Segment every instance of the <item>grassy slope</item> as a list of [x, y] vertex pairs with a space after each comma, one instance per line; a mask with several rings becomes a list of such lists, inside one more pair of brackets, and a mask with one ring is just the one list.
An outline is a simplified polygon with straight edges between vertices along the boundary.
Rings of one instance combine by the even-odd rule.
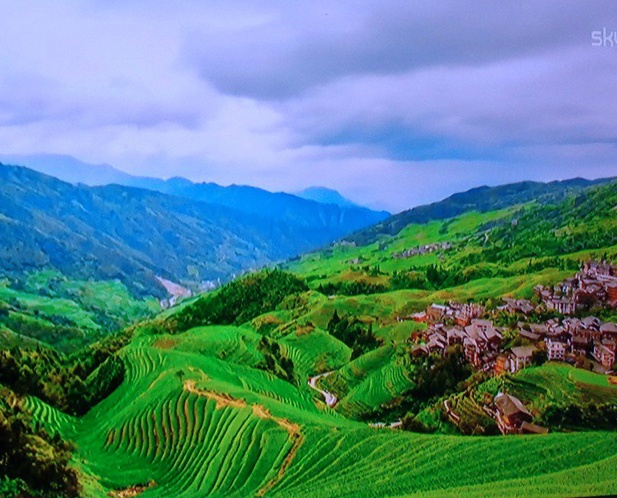
[[[464, 284], [439, 290], [399, 290], [370, 295], [328, 297], [312, 291], [304, 294], [301, 307], [282, 307], [256, 318], [242, 327], [207, 327], [172, 336], [140, 336], [121, 352], [130, 372], [120, 388], [79, 421], [65, 417], [34, 399], [30, 401], [39, 418], [79, 444], [77, 457], [84, 471], [100, 477], [98, 484], [93, 479], [90, 493], [95, 495], [154, 479], [158, 486], [146, 491], [143, 496], [250, 496], [262, 491], [274, 496], [547, 496], [609, 494], [617, 491], [617, 434], [600, 432], [560, 434], [532, 437], [463, 437], [413, 434], [372, 429], [326, 408], [317, 393], [307, 388], [305, 377], [333, 369], [337, 371], [320, 383], [341, 397], [338, 410], [353, 416], [388, 400], [413, 384], [404, 376], [403, 341], [418, 324], [396, 321], [397, 316], [421, 309], [433, 301], [493, 298], [506, 295], [529, 297], [535, 284], [557, 282], [572, 273], [554, 267], [526, 272], [527, 257], [498, 264], [480, 261], [482, 269], [521, 272], [510, 276], [477, 278]], [[409, 226], [399, 234], [365, 247], [341, 247], [305, 257], [291, 268], [307, 279], [314, 290], [321, 283], [350, 280], [387, 281], [393, 272], [435, 264], [454, 265], [483, 250], [480, 227], [512, 216], [512, 209], [490, 213], [468, 213], [454, 220]], [[323, 332], [335, 309], [340, 315], [351, 314], [371, 324], [385, 346], [350, 363], [349, 349]], [[296, 387], [254, 368], [263, 359], [257, 347], [260, 337], [252, 328], [267, 331], [294, 362], [298, 383]], [[570, 394], [579, 392], [581, 381], [588, 387], [589, 396], [605, 392], [597, 375], [570, 383], [570, 375], [550, 365], [525, 373], [555, 394], [562, 383]], [[442, 255], [430, 254], [402, 260], [391, 259], [391, 252], [439, 241], [454, 242], [457, 248]], [[617, 245], [560, 256], [580, 259], [604, 252], [617, 255]], [[378, 272], [366, 272], [361, 266], [380, 267]], [[533, 403], [541, 399], [536, 393], [528, 400]], [[613, 218], [600, 224], [615, 226]]]
[[414, 384], [406, 374], [410, 370], [405, 352], [390, 344], [381, 347], [362, 356], [347, 364], [330, 375], [320, 380], [320, 386], [336, 395], [339, 400], [337, 411], [347, 416], [357, 417], [394, 398], [411, 388]]
[[617, 403], [617, 385], [609, 383], [607, 376], [598, 375], [588, 371], [571, 367], [562, 363], [549, 363], [539, 368], [527, 368], [514, 375], [503, 378], [493, 378], [479, 386], [477, 390], [477, 398], [487, 392], [493, 395], [499, 390], [504, 388], [510, 393], [518, 397], [526, 403], [534, 414], [539, 412], [550, 403], [562, 405], [570, 403], [576, 404], [595, 403]]
[[[126, 381], [112, 395], [79, 420], [64, 415], [35, 399], [29, 399], [29, 406], [48, 427], [77, 442], [77, 464], [91, 476], [86, 491], [90, 496], [105, 496], [108, 491], [154, 480], [157, 486], [147, 490], [142, 496], [251, 496], [267, 488], [267, 495], [286, 497], [393, 496], [503, 496], [607, 494], [617, 490], [617, 479], [613, 471], [617, 461], [617, 434], [597, 432], [547, 435], [542, 437], [486, 438], [422, 435], [375, 429], [349, 420], [324, 407], [303, 384], [298, 388], [249, 366], [260, 360], [253, 346], [260, 336], [242, 327], [207, 327], [172, 336], [140, 336], [121, 352], [128, 367]], [[366, 357], [345, 367], [349, 381], [361, 367], [376, 372], [388, 362]]]
[[[157, 300], [153, 298], [142, 300], [135, 299], [120, 281], [85, 281], [71, 280], [52, 270], [29, 273], [20, 289], [13, 288], [7, 280], [0, 282], [0, 308], [6, 309], [8, 314], [0, 315], [0, 326], [6, 330], [19, 333], [24, 337], [31, 337], [64, 349], [72, 349], [81, 345], [95, 341], [110, 332], [115, 331], [161, 310]], [[58, 324], [64, 325], [64, 329], [56, 333], [55, 329]]]

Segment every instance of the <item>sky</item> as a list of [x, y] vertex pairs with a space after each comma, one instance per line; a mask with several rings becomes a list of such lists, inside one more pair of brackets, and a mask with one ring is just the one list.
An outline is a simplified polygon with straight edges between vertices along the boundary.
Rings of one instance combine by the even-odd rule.
[[275, 191], [296, 191], [312, 185], [331, 187], [360, 204], [396, 212], [477, 186], [502, 184], [516, 181], [617, 176], [617, 2], [576, 0], [421, 2], [406, 0], [250, 1], [65, 0], [61, 2], [0, 0], [0, 154], [66, 154], [91, 163], [106, 163], [132, 174], [252, 185]]

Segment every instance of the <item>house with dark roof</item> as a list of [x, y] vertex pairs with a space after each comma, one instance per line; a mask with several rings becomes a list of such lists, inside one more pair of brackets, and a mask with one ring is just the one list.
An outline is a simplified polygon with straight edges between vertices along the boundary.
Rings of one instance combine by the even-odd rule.
[[496, 411], [496, 420], [499, 428], [503, 435], [509, 434], [518, 433], [521, 427], [524, 422], [531, 423], [533, 416], [521, 401], [515, 397], [505, 393], [499, 393], [494, 400]]

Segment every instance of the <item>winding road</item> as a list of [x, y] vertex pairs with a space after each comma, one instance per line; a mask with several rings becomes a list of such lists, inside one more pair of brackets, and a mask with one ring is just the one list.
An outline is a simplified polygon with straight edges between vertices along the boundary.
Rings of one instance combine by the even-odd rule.
[[309, 387], [317, 391], [322, 394], [327, 405], [327, 406], [331, 408], [335, 406], [338, 400], [335, 395], [327, 391], [319, 389], [316, 385], [316, 383], [320, 378], [327, 377], [334, 372], [328, 372], [309, 378], [308, 383]]

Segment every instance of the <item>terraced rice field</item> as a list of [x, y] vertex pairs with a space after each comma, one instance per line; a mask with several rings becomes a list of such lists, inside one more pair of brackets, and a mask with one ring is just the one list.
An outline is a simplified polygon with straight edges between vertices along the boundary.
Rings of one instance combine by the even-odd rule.
[[460, 417], [459, 420], [452, 420], [456, 425], [463, 424], [471, 428], [481, 431], [480, 427], [485, 427], [489, 425], [495, 426], [494, 422], [483, 409], [481, 404], [477, 403], [473, 398], [463, 393], [453, 397], [449, 401], [449, 406], [454, 413]]
[[283, 497], [310, 497], [449, 496], [581, 496], [614, 492], [617, 486], [614, 475], [617, 435], [603, 433], [535, 436], [511, 438], [489, 437], [426, 436], [397, 432], [362, 429], [335, 433], [322, 432], [316, 437], [320, 442], [314, 446], [304, 445], [299, 451], [297, 459], [272, 495]]
[[284, 353], [292, 359], [296, 371], [302, 379], [307, 378], [315, 374], [333, 370], [341, 367], [347, 363], [351, 355], [351, 349], [343, 343], [326, 332], [319, 329], [315, 329], [307, 333], [300, 334], [296, 333], [292, 333], [284, 337], [280, 342], [281, 348]]
[[357, 417], [369, 412], [413, 387], [413, 382], [404, 374], [409, 370], [409, 366], [404, 364], [404, 358], [396, 356], [396, 348], [388, 345], [366, 354], [349, 363], [329, 376], [321, 379], [319, 383], [320, 387], [336, 394], [339, 400], [337, 411], [347, 416]]
[[491, 379], [477, 388], [480, 396], [487, 392], [493, 397], [498, 390], [504, 387], [511, 393], [527, 403], [533, 411], [541, 411], [547, 404], [554, 403], [558, 405], [594, 403], [598, 404], [609, 403], [617, 403], [617, 385], [609, 383], [607, 376], [600, 375], [560, 363], [549, 363], [539, 368], [526, 368], [520, 371], [515, 375]]
[[[595, 432], [509, 438], [484, 438], [425, 435], [373, 429], [316, 405], [314, 393], [302, 384], [297, 387], [252, 367], [259, 354], [250, 351], [257, 337], [242, 327], [206, 327], [173, 336], [139, 336], [120, 353], [127, 367], [125, 380], [119, 389], [79, 420], [68, 416], [35, 399], [28, 399], [28, 406], [43, 424], [77, 443], [76, 464], [90, 477], [86, 495], [101, 497], [139, 485], [144, 497], [251, 496], [306, 497], [463, 496], [504, 496], [608, 494], [617, 490], [617, 434]], [[403, 385], [393, 352], [385, 350], [351, 364], [357, 371], [349, 376], [352, 385], [349, 394], [376, 402], [383, 388], [394, 392]], [[222, 350], [228, 351], [225, 359], [219, 358]], [[301, 351], [300, 344], [290, 340], [294, 347]]]

